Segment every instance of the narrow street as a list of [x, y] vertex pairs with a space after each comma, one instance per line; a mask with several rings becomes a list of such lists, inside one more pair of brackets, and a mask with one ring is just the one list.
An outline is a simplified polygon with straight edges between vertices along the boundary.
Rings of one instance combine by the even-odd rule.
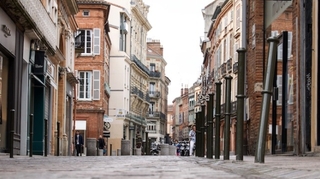
[[235, 156], [231, 156], [229, 160], [219, 160], [194, 157], [164, 156], [128, 156], [84, 157], [62, 157], [51, 156], [45, 157], [39, 156], [35, 156], [31, 158], [24, 156], [14, 156], [14, 159], [7, 156], [0, 156], [0, 178], [22, 178], [26, 179], [43, 178], [86, 178], [95, 179], [104, 178], [121, 179], [125, 178], [136, 179], [147, 178], [157, 179], [159, 178], [164, 179], [177, 178], [182, 179], [223, 178], [313, 178], [320, 178], [320, 157], [314, 157], [275, 156], [266, 156], [265, 164], [254, 163], [254, 156], [245, 156], [244, 161], [236, 161]]

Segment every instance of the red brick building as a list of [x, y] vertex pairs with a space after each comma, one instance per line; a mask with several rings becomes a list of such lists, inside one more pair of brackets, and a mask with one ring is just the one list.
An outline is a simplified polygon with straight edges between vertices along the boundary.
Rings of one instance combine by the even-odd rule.
[[[76, 105], [76, 114], [75, 118], [76, 120], [75, 129], [80, 131], [83, 134], [85, 145], [88, 149], [88, 154], [92, 152], [89, 152], [90, 147], [95, 147], [95, 140], [103, 133], [104, 127], [103, 117], [108, 114], [109, 98], [109, 93], [105, 88], [109, 83], [109, 57], [111, 42], [108, 34], [109, 30], [108, 22], [108, 18], [110, 6], [104, 1], [78, 1], [79, 9], [79, 13], [75, 16], [79, 29], [76, 35], [76, 47], [83, 52], [78, 54], [75, 60], [75, 67], [79, 81], [76, 91], [77, 102]], [[89, 145], [88, 147], [88, 141], [91, 141]]]

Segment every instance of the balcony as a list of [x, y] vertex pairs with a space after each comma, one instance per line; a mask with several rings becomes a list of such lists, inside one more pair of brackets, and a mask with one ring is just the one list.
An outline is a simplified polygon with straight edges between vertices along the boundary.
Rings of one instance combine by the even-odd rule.
[[138, 58], [134, 55], [133, 54], [131, 59], [139, 68], [150, 76], [150, 71]]
[[236, 115], [237, 113], [237, 101], [233, 101], [231, 104], [231, 113], [232, 115]]
[[237, 62], [233, 64], [233, 72], [234, 74], [238, 73], [238, 62]]
[[104, 83], [104, 90], [107, 95], [108, 95], [109, 97], [111, 92], [110, 87], [108, 83]]
[[160, 78], [161, 77], [161, 73], [156, 71], [150, 71], [150, 77], [153, 78]]
[[156, 118], [161, 120], [164, 121], [166, 120], [166, 115], [164, 113], [157, 111], [148, 111], [150, 112], [146, 115], [150, 117], [148, 118]]
[[158, 91], [149, 91], [148, 93], [151, 99], [152, 98], [159, 98], [160, 96], [160, 92]]
[[228, 73], [232, 72], [232, 59], [231, 57], [228, 61], [227, 59], [226, 65], [227, 71]]
[[136, 87], [134, 86], [135, 87], [131, 87], [131, 94], [132, 94], [136, 95], [142, 99], [144, 99], [144, 95], [143, 92]]
[[226, 67], [226, 63], [224, 63], [220, 66], [221, 74], [222, 76], [226, 75], [227, 72]]
[[135, 122], [143, 125], [147, 125], [147, 123], [144, 117], [138, 115], [132, 114], [129, 113], [129, 114], [124, 115], [131, 120], [135, 121]]

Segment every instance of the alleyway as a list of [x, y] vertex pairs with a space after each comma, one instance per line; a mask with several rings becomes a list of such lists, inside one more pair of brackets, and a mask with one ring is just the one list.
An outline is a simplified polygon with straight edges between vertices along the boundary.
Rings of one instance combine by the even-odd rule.
[[31, 158], [24, 156], [16, 156], [12, 159], [7, 156], [0, 156], [0, 178], [22, 178], [26, 179], [43, 178], [77, 178], [100, 179], [98, 178], [123, 179], [146, 179], [150, 178], [155, 179], [167, 179], [174, 178], [185, 179], [190, 178], [194, 179], [211, 178], [291, 178], [320, 178], [320, 157], [304, 157], [282, 156], [267, 156], [265, 159], [265, 164], [260, 164], [254, 163], [254, 156], [245, 156], [244, 161], [238, 162], [233, 155], [229, 161], [191, 157], [165, 156], [133, 156], [91, 157], [61, 157], [52, 156], [46, 157], [36, 156]]

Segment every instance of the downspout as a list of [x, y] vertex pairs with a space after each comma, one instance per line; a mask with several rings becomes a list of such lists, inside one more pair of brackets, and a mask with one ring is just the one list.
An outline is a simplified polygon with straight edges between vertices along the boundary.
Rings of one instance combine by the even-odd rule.
[[299, 74], [299, 78], [300, 94], [300, 110], [299, 108], [300, 116], [300, 126], [300, 130], [301, 134], [300, 138], [301, 142], [300, 144], [301, 149], [300, 152], [301, 154], [305, 154], [306, 150], [306, 145], [305, 147], [306, 141], [306, 113], [305, 109], [306, 107], [306, 98], [305, 93], [306, 95], [305, 82], [305, 61], [306, 63], [305, 56], [305, 28], [305, 24], [306, 26], [305, 19], [305, 0], [300, 0], [300, 8], [301, 6], [300, 13], [300, 19], [298, 19], [298, 20], [300, 24], [300, 38], [295, 40], [300, 40], [300, 45], [299, 43], [300, 49], [300, 53], [299, 58], [300, 56], [299, 70], [300, 70]]

